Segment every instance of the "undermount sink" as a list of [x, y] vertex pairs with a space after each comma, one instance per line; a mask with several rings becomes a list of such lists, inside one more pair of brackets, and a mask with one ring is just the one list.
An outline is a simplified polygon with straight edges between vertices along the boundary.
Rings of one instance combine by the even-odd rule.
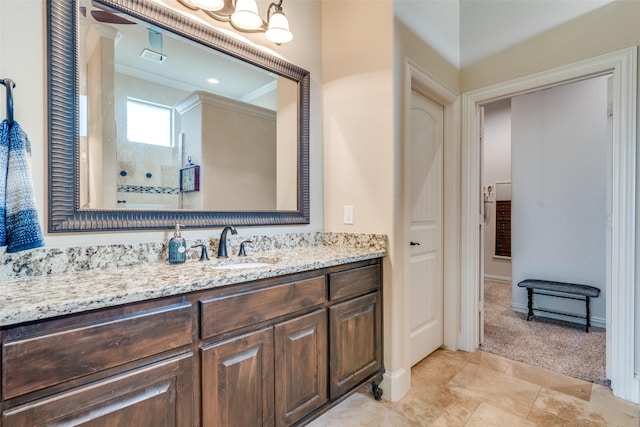
[[211, 268], [219, 270], [226, 270], [249, 269], [261, 268], [270, 267], [274, 265], [277, 261], [277, 259], [245, 259], [237, 258], [235, 259], [221, 259], [213, 261]]
[[268, 267], [273, 265], [272, 263], [256, 262], [251, 262], [247, 263], [241, 263], [229, 264], [215, 265], [211, 268], [216, 269], [226, 270], [237, 269], [242, 269], [259, 268]]

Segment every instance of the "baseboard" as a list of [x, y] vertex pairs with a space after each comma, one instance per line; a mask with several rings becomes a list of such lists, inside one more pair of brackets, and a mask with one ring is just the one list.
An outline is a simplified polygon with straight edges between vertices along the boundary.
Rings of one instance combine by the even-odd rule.
[[[626, 400], [630, 400], [632, 403], [636, 404], [640, 404], [640, 379], [638, 375], [634, 375], [634, 378], [632, 382], [632, 389], [629, 398]], [[615, 391], [613, 395], [616, 395]]]
[[394, 372], [386, 371], [383, 376], [383, 380], [381, 386], [383, 390], [383, 398], [395, 402], [399, 400], [408, 392], [411, 387], [411, 370], [402, 368]]
[[[587, 322], [583, 319], [575, 318], [568, 316], [564, 316], [556, 314], [551, 313], [539, 312], [535, 312], [535, 317], [541, 317], [570, 322], [584, 325]], [[606, 328], [606, 319], [598, 317], [591, 316], [591, 326], [595, 327]], [[513, 311], [525, 314], [528, 314], [528, 306], [521, 304], [514, 304], [512, 303], [511, 307]], [[575, 314], [583, 315], [583, 313], [577, 313]]]
[[509, 277], [490, 275], [485, 274], [484, 276], [484, 280], [487, 281], [499, 282], [510, 283], [511, 283], [513, 278]]

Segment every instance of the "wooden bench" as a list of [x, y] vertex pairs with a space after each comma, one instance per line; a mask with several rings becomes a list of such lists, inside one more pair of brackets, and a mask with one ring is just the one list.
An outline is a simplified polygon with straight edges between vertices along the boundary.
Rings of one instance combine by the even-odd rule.
[[[518, 287], [526, 288], [528, 293], [528, 310], [527, 321], [534, 317], [534, 311], [544, 312], [585, 319], [586, 321], [585, 330], [588, 334], [590, 325], [590, 298], [599, 297], [600, 289], [592, 286], [577, 284], [540, 280], [529, 279], [519, 282]], [[533, 295], [535, 294], [584, 301], [586, 305], [586, 315], [582, 316], [570, 313], [538, 308], [533, 308]], [[569, 294], [563, 295], [556, 293]], [[548, 291], [546, 292], [538, 292], [540, 291]]]

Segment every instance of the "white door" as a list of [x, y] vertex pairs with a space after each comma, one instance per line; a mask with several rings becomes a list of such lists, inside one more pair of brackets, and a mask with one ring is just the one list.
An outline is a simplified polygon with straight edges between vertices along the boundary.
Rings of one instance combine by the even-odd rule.
[[405, 205], [409, 210], [409, 230], [408, 234], [410, 247], [408, 274], [410, 321], [410, 345], [411, 365], [415, 364], [434, 351], [443, 344], [443, 136], [443, 107], [431, 101], [416, 91], [412, 91], [411, 125], [407, 153], [408, 201]]

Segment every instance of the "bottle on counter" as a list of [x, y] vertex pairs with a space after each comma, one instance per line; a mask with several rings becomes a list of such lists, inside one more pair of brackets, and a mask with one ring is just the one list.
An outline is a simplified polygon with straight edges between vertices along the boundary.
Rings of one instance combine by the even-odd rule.
[[169, 241], [168, 246], [168, 259], [169, 263], [185, 263], [187, 256], [187, 247], [186, 240], [181, 236], [180, 229], [180, 224], [176, 224], [174, 235]]

